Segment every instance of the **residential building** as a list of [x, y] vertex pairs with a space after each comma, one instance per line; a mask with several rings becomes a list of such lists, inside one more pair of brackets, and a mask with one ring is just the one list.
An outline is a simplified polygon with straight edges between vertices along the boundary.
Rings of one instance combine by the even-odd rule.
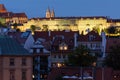
[[43, 40], [44, 42], [45, 47], [47, 44], [47, 47], [46, 48], [51, 51], [51, 56], [50, 54], [51, 58], [51, 66], [54, 67], [58, 67], [65, 66], [64, 62], [65, 64], [65, 62], [68, 58], [68, 54], [71, 53], [72, 53], [73, 49], [73, 48], [77, 46], [77, 36], [74, 36], [79, 34], [79, 32], [77, 31], [46, 31], [48, 32], [44, 31], [36, 31], [34, 35], [35, 41], [39, 39]]
[[0, 80], [32, 80], [32, 67], [33, 69], [32, 64], [33, 64], [32, 61], [32, 55], [18, 43], [17, 42], [17, 41], [12, 38], [11, 38], [8, 36], [4, 35], [0, 35]]
[[80, 45], [84, 45], [86, 47], [90, 49], [90, 54], [94, 56], [97, 56], [98, 60], [97, 64], [98, 66], [102, 66], [102, 61], [104, 60], [102, 60], [105, 56], [106, 41], [106, 37], [104, 32], [100, 33], [103, 35], [99, 35], [96, 31], [89, 31], [91, 32], [87, 32], [89, 33], [85, 35], [79, 35], [78, 40], [78, 47]]
[[28, 19], [26, 14], [24, 13], [18, 13], [8, 12], [4, 5], [5, 4], [0, 4], [0, 17], [5, 19], [6, 23], [6, 24], [10, 25], [15, 23], [20, 24], [26, 23]]
[[45, 48], [42, 44], [42, 40], [37, 40], [31, 48], [30, 53], [34, 54], [33, 55], [33, 80], [43, 80], [47, 79], [48, 74], [51, 66], [51, 62], [50, 64], [51, 61], [50, 56], [50, 51], [49, 51], [46, 49]]
[[12, 31], [10, 32], [8, 32], [7, 35], [14, 39], [18, 41], [19, 43], [20, 44], [26, 49], [29, 51], [31, 47], [32, 47], [34, 43], [34, 39], [32, 34], [31, 31], [19, 32], [15, 31], [17, 32]]

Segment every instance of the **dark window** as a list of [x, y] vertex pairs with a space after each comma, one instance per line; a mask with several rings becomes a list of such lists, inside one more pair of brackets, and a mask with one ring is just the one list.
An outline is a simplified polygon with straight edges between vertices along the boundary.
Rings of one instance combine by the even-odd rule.
[[58, 58], [61, 58], [61, 55], [58, 55]]
[[63, 55], [63, 58], [67, 57], [65, 56], [67, 55]]
[[10, 70], [10, 80], [15, 80], [15, 70]]
[[10, 58], [10, 66], [14, 66], [15, 65], [14, 62], [14, 58]]
[[22, 80], [27, 80], [26, 77], [26, 70], [22, 70]]
[[56, 55], [54, 55], [54, 58], [56, 58]]
[[22, 58], [22, 65], [25, 66], [26, 66], [26, 58]]

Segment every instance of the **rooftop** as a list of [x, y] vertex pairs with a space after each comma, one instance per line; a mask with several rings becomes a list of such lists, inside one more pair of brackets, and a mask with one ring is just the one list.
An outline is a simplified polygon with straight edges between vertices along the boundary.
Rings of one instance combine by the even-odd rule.
[[17, 44], [17, 41], [12, 38], [8, 37], [9, 36], [0, 35], [0, 55], [17, 55], [15, 56], [22, 55], [30, 55], [28, 51], [22, 47], [18, 42]]

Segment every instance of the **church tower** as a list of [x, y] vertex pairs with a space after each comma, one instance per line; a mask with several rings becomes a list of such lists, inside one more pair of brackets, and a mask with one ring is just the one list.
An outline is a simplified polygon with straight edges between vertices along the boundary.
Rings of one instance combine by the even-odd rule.
[[7, 11], [4, 5], [2, 4], [0, 4], [0, 13], [4, 13], [7, 12]]
[[50, 18], [51, 17], [51, 13], [49, 7], [48, 8], [46, 12], [46, 18]]
[[55, 16], [54, 8], [51, 12], [51, 18], [54, 18]]

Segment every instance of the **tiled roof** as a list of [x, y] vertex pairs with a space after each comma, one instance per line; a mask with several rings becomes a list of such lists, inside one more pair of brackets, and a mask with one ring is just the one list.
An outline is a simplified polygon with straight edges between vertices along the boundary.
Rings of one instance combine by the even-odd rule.
[[[60, 36], [64, 36], [64, 38], [69, 39], [74, 37], [74, 33], [80, 33], [77, 31], [67, 31], [69, 32], [65, 31], [49, 31], [51, 32], [47, 31], [40, 31], [42, 32], [38, 31], [35, 31], [35, 32], [34, 36], [35, 40], [39, 38], [43, 38], [47, 40], [53, 40], [53, 37]], [[50, 32], [50, 37], [49, 35]]]
[[2, 4], [0, 4], [0, 13], [7, 12], [7, 11], [4, 5]]
[[12, 17], [26, 17], [27, 19], [27, 15], [24, 13], [13, 13]]
[[4, 13], [0, 13], [0, 17], [7, 18], [13, 17], [12, 16], [13, 13], [11, 12], [6, 12]]
[[[93, 31], [89, 32], [89, 33], [85, 35], [81, 35], [78, 37], [78, 41], [83, 42], [98, 41], [102, 41], [102, 37], [96, 32], [94, 31]], [[92, 38], [92, 40], [90, 40], [90, 35]]]
[[116, 45], [120, 45], [120, 38], [107, 38], [106, 47], [106, 53], [110, 53], [111, 47]]
[[24, 33], [20, 32], [8, 32], [8, 36], [10, 36], [12, 38], [16, 39], [20, 44], [24, 44], [27, 39], [27, 37], [23, 38], [25, 37], [21, 37], [21, 35]]
[[18, 42], [17, 44], [17, 41], [12, 38], [11, 38], [7, 36], [0, 36], [0, 55], [30, 55], [27, 50], [22, 47]]
[[88, 16], [82, 17], [84, 16], [80, 16], [78, 17], [58, 17], [48, 18], [42, 17], [44, 18], [33, 18], [30, 20], [34, 19], [32, 20], [40, 20], [49, 19], [47, 20], [52, 19], [54, 20], [55, 19], [94, 19], [94, 18], [98, 19], [103, 18], [103, 19], [107, 19], [107, 17], [105, 16]]
[[120, 19], [108, 19], [107, 22], [120, 22]]
[[0, 17], [7, 18], [12, 17], [10, 18], [15, 17], [23, 17], [27, 18], [27, 15], [24, 13], [14, 13], [10, 12], [6, 12], [4, 13], [0, 13]]

